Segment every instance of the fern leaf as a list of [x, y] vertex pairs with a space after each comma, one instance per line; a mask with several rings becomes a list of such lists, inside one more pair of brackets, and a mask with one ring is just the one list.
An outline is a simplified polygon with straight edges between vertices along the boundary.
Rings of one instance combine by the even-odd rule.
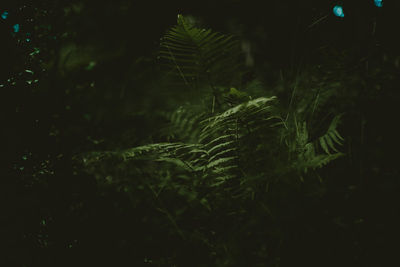
[[[222, 113], [203, 121], [206, 125], [202, 131], [203, 136], [221, 130], [226, 130], [228, 125], [233, 123], [234, 124], [238, 118], [246, 116], [250, 114], [254, 115], [256, 110], [260, 116], [256, 116], [256, 118], [261, 117], [261, 114], [270, 111], [270, 108], [265, 107], [271, 102], [277, 98], [273, 97], [268, 98], [262, 97], [256, 99], [247, 101], [247, 102], [237, 105], [229, 109]], [[251, 122], [249, 117], [249, 122]]]
[[326, 154], [330, 154], [330, 150], [332, 150], [336, 152], [338, 152], [337, 147], [336, 149], [335, 144], [342, 145], [343, 137], [338, 133], [337, 128], [338, 125], [340, 121], [341, 113], [333, 118], [329, 126], [327, 131], [324, 135], [319, 138], [319, 140], [321, 147]]
[[222, 140], [231, 139], [235, 138], [235, 135], [233, 134], [226, 134], [228, 135], [223, 135], [216, 138], [212, 140], [208, 143], [207, 143], [203, 146], [208, 147], [209, 147], [214, 144], [217, 143], [217, 144]]
[[209, 155], [215, 152], [216, 151], [220, 150], [221, 148], [228, 147], [228, 148], [235, 144], [235, 141], [229, 141], [222, 143], [218, 144], [207, 151], [207, 152]]
[[226, 167], [217, 167], [212, 170], [213, 173], [218, 174], [222, 174], [230, 172], [237, 169], [237, 166], [228, 166]]
[[237, 158], [238, 157], [227, 157], [225, 158], [221, 158], [211, 162], [207, 165], [207, 168], [211, 168], [219, 165], [222, 164], [229, 162]]
[[214, 84], [229, 84], [232, 77], [237, 77], [242, 64], [239, 64], [241, 52], [239, 42], [232, 36], [226, 35], [209, 30], [199, 29], [189, 24], [182, 15], [178, 15], [177, 25], [171, 29], [165, 34], [160, 46], [160, 57], [168, 62], [171, 69], [176, 69], [175, 73], [183, 78], [184, 82], [189, 84], [189, 77], [195, 78], [195, 82], [199, 82], [200, 79], [205, 79]]
[[157, 158], [155, 161], [163, 162], [167, 162], [172, 163], [177, 166], [188, 171], [192, 171], [196, 168], [192, 166], [191, 165], [191, 164], [180, 159], [175, 158], [171, 158], [159, 157], [161, 158]]
[[330, 152], [328, 146], [324, 137], [320, 137], [319, 140], [321, 147], [326, 154], [330, 154]]
[[231, 148], [223, 150], [217, 153], [209, 158], [209, 162], [211, 162], [215, 159], [221, 156], [222, 155], [236, 151], [238, 149], [235, 147], [233, 148]]
[[339, 134], [336, 130], [329, 132], [328, 134], [332, 140], [336, 143], [340, 145], [343, 145], [342, 141], [344, 140]]

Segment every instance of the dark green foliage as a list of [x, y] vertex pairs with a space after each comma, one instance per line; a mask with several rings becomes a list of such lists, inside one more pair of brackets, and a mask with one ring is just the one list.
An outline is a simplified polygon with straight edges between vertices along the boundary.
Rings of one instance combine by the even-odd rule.
[[[193, 112], [195, 107], [189, 104], [182, 106], [168, 116], [170, 123], [163, 131], [172, 142], [154, 143], [120, 151], [94, 152], [81, 155], [85, 170], [95, 175], [100, 183], [112, 185], [129, 194], [134, 194], [139, 190], [151, 190], [155, 207], [166, 217], [179, 236], [186, 240], [195, 236], [205, 242], [209, 249], [218, 251], [222, 249], [214, 246], [225, 246], [224, 242], [234, 244], [238, 241], [227, 241], [211, 244], [209, 233], [213, 228], [203, 227], [195, 231], [185, 228], [184, 221], [197, 209], [196, 218], [203, 220], [219, 214], [227, 219], [232, 214], [247, 214], [245, 206], [250, 205], [248, 201], [254, 201], [254, 205], [258, 205], [272, 217], [277, 216], [267, 207], [272, 204], [265, 194], [277, 197], [284, 192], [298, 186], [300, 180], [314, 177], [306, 173], [310, 169], [314, 171], [342, 155], [336, 148], [344, 140], [337, 131], [339, 116], [334, 117], [323, 135], [310, 139], [306, 120], [300, 120], [294, 111], [285, 119], [281, 116], [276, 97], [260, 97], [254, 99], [232, 87], [226, 94], [213, 96], [230, 105], [220, 105], [220, 111], [207, 112], [207, 106], [203, 107], [199, 106], [197, 112]], [[227, 42], [214, 47], [216, 35], [211, 32], [189, 27], [182, 16], [178, 16], [178, 25], [167, 34], [162, 45], [163, 56], [175, 62], [175, 71], [186, 83], [188, 77], [199, 77], [203, 70], [212, 78], [215, 70], [211, 66], [216, 63], [220, 69], [231, 63], [222, 59], [230, 57], [226, 55], [215, 58], [215, 54], [209, 52], [213, 50], [230, 49], [231, 45]], [[157, 202], [161, 199], [167, 200], [180, 199], [186, 204], [175, 208], [175, 215]], [[169, 41], [178, 41], [197, 47], [195, 42], [201, 42], [199, 50], [185, 48], [185, 55], [178, 50], [184, 46], [175, 46], [172, 50]], [[237, 261], [237, 252], [224, 259], [218, 265], [224, 266], [231, 261]], [[229, 196], [234, 199], [231, 204], [235, 203], [236, 207], [227, 208], [224, 199]], [[180, 64], [197, 65], [195, 72], [190, 73]], [[192, 58], [187, 61], [177, 56]], [[203, 60], [202, 53], [206, 54], [207, 60]], [[205, 80], [212, 84], [217, 80]], [[167, 54], [165, 48], [170, 49]]]
[[232, 36], [220, 34], [211, 30], [199, 29], [190, 24], [182, 15], [178, 15], [177, 25], [169, 30], [162, 39], [160, 54], [161, 58], [167, 60], [168, 64], [172, 70], [172, 73], [178, 76], [186, 85], [190, 86], [197, 87], [205, 82], [212, 86], [227, 86], [240, 84], [240, 71], [243, 66], [241, 62], [241, 53], [239, 41]]
[[[11, 20], [0, 25], [6, 50], [1, 51], [5, 62], [1, 72], [3, 164], [6, 168], [1, 174], [1, 194], [5, 199], [1, 221], [2, 252], [1, 266], [345, 266], [392, 266], [397, 249], [389, 243], [397, 240], [399, 189], [397, 160], [398, 134], [391, 117], [398, 113], [399, 55], [387, 48], [388, 41], [381, 38], [385, 22], [378, 17], [376, 21], [377, 31], [363, 47], [370, 26], [359, 22], [372, 14], [364, 13], [350, 2], [345, 21], [337, 21], [334, 16], [319, 20], [330, 4], [271, 2], [267, 10], [259, 3], [242, 1], [200, 2], [197, 11], [174, 1], [155, 3], [118, 0], [111, 3], [91, 1], [58, 1], [46, 1], [37, 6], [9, 4], [10, 18], [21, 23], [20, 34], [9, 35]], [[179, 15], [177, 25], [170, 28], [178, 11], [192, 16]], [[374, 39], [382, 41], [382, 48], [375, 46]], [[250, 55], [254, 64], [243, 64]], [[23, 43], [29, 31], [31, 40]], [[213, 7], [224, 7], [223, 13]]]

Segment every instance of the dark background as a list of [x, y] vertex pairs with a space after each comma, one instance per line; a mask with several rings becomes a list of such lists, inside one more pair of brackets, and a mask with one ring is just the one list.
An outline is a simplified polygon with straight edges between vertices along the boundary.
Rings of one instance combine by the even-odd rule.
[[[9, 18], [0, 20], [1, 141], [1, 249], [0, 266], [312, 266], [396, 266], [399, 235], [399, 222], [398, 115], [400, 66], [399, 5], [396, 1], [385, 1], [382, 8], [375, 7], [372, 1], [247, 1], [116, 1], [1, 1], [0, 12], [8, 10]], [[78, 171], [71, 159], [79, 153], [96, 150], [120, 149], [160, 141], [161, 137], [152, 134], [163, 121], [153, 114], [177, 106], [178, 101], [163, 86], [158, 74], [156, 55], [162, 35], [176, 23], [177, 14], [191, 15], [198, 19], [202, 27], [236, 35], [250, 42], [254, 60], [252, 75], [259, 77], [272, 89], [292, 79], [299, 71], [316, 69], [330, 83], [339, 82], [344, 86], [340, 104], [326, 108], [346, 113], [341, 131], [346, 140], [346, 159], [336, 161], [322, 171], [325, 178], [326, 191], [321, 198], [313, 199], [294, 196], [289, 207], [282, 203], [282, 221], [279, 227], [285, 240], [283, 244], [254, 239], [240, 241], [244, 255], [258, 244], [267, 244], [265, 254], [217, 264], [206, 250], [192, 242], [183, 242], [177, 237], [172, 238], [159, 213], [153, 210], [151, 201], [146, 199], [133, 209], [126, 195], [111, 188], [100, 188], [93, 176]], [[345, 18], [338, 18], [331, 13], [335, 4], [343, 4]], [[277, 92], [282, 102], [289, 101], [291, 91]], [[14, 34], [11, 26], [19, 22], [21, 30]], [[92, 71], [85, 70], [92, 60], [97, 64]], [[233, 244], [237, 244], [234, 232], [228, 232]], [[30, 55], [36, 49], [41, 53]]]

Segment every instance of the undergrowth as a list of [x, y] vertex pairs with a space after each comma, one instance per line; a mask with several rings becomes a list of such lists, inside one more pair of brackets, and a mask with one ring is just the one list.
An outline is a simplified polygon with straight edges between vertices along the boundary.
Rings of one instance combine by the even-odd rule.
[[[170, 29], [162, 39], [158, 58], [169, 82], [176, 85], [181, 84], [186, 91], [191, 91], [202, 99], [184, 103], [173, 110], [162, 113], [167, 124], [159, 129], [158, 135], [164, 142], [147, 144], [115, 151], [95, 151], [78, 155], [75, 158], [82, 170], [95, 176], [100, 186], [114, 188], [130, 198], [135, 208], [144, 196], [155, 211], [165, 218], [164, 223], [174, 240], [182, 244], [196, 247], [217, 266], [262, 266], [256, 261], [249, 265], [242, 260], [250, 255], [264, 255], [262, 261], [269, 262], [269, 266], [280, 266], [276, 261], [280, 251], [274, 251], [268, 246], [277, 247], [285, 240], [280, 222], [283, 218], [277, 204], [290, 195], [306, 195], [311, 193], [304, 190], [309, 185], [315, 186], [311, 194], [321, 197], [324, 190], [324, 178], [320, 176], [319, 169], [345, 154], [339, 151], [344, 139], [337, 131], [343, 114], [324, 113], [324, 121], [315, 124], [315, 118], [320, 118], [331, 94], [319, 84], [308, 83], [309, 88], [303, 88], [304, 82], [293, 85], [289, 107], [273, 95], [274, 90], [255, 80], [245, 82], [242, 75], [249, 71], [244, 65], [238, 38], [209, 30], [195, 28], [179, 14], [177, 25]], [[182, 247], [180, 253], [170, 256], [171, 264], [181, 262], [182, 266], [188, 266]], [[153, 255], [152, 262], [157, 266], [167, 266], [168, 255]], [[247, 251], [240, 248], [241, 239], [254, 238], [254, 246]], [[262, 232], [242, 232], [236, 225], [242, 225], [244, 229], [258, 229]], [[268, 245], [262, 242], [263, 238], [269, 239]], [[254, 91], [258, 97], [251, 96]], [[299, 94], [302, 101], [297, 101]]]

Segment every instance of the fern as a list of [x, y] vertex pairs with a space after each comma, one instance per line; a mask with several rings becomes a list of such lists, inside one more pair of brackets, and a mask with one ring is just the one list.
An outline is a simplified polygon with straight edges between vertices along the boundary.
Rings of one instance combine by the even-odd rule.
[[211, 186], [221, 185], [226, 181], [232, 178], [237, 177], [240, 172], [239, 161], [247, 160], [239, 155], [240, 147], [247, 135], [262, 126], [271, 126], [269, 120], [273, 118], [271, 114], [271, 102], [276, 98], [272, 97], [270, 98], [260, 98], [248, 101], [202, 121], [200, 138], [200, 142], [196, 144], [191, 144], [178, 142], [174, 143], [158, 143], [141, 146], [121, 151], [96, 152], [86, 155], [86, 162], [98, 161], [107, 156], [117, 158], [123, 161], [132, 161], [143, 160], [168, 163], [180, 168], [190, 173], [196, 173], [201, 172]]
[[168, 139], [177, 140], [188, 143], [198, 143], [200, 133], [200, 129], [199, 124], [204, 118], [206, 114], [199, 109], [197, 109], [192, 105], [185, 105], [181, 106], [173, 112], [167, 115], [167, 119], [170, 121], [167, 128], [163, 129], [163, 132], [167, 135]]
[[[167, 32], [161, 43], [160, 57], [167, 62], [173, 74], [180, 76], [186, 84], [196, 87], [203, 82], [209, 83], [213, 90], [214, 100], [220, 96], [228, 102], [230, 107], [226, 109], [222, 105], [210, 115], [189, 105], [180, 107], [169, 116], [170, 125], [167, 130], [173, 142], [150, 144], [120, 151], [93, 152], [84, 156], [87, 164], [109, 160], [120, 161], [134, 165], [134, 172], [150, 177], [159, 175], [159, 164], [166, 164], [167, 168], [178, 177], [185, 177], [185, 181], [194, 185], [207, 186], [216, 190], [222, 188], [237, 195], [247, 194], [249, 184], [253, 182], [253, 188], [268, 184], [273, 177], [282, 176], [296, 172], [304, 173], [311, 169], [320, 168], [342, 155], [335, 146], [342, 144], [343, 139], [337, 131], [340, 116], [334, 117], [325, 134], [311, 141], [305, 118], [297, 120], [296, 116], [287, 116], [284, 121], [275, 109], [276, 96], [253, 98], [231, 86], [234, 78], [240, 76], [240, 49], [238, 41], [232, 37], [211, 31], [195, 28], [179, 14], [178, 24]], [[280, 137], [288, 147], [288, 158], [278, 142]], [[304, 117], [299, 110], [288, 110]], [[173, 186], [182, 182], [170, 180]], [[229, 92], [223, 89], [218, 93], [218, 88], [230, 88]]]
[[[344, 154], [337, 151], [335, 145], [340, 145], [343, 139], [336, 130], [341, 116], [336, 116], [331, 122], [325, 134], [314, 140], [310, 140], [306, 121], [299, 121], [293, 115], [293, 123], [286, 122], [274, 113], [273, 103], [276, 97], [261, 97], [237, 105], [223, 112], [205, 119], [192, 130], [200, 133], [198, 143], [186, 143], [180, 142], [151, 144], [120, 151], [93, 152], [85, 156], [85, 162], [89, 165], [110, 160], [129, 163], [125, 168], [132, 166], [134, 172], [151, 177], [155, 176], [157, 183], [159, 174], [157, 170], [162, 166], [153, 164], [166, 164], [163, 168], [171, 171], [177, 177], [185, 177], [183, 180], [172, 179], [167, 182], [173, 188], [180, 188], [179, 184], [190, 183], [184, 186], [205, 186], [211, 190], [203, 191], [202, 199], [215, 190], [222, 190], [236, 197], [254, 197], [254, 193], [262, 188], [267, 187], [271, 181], [277, 181], [276, 176], [286, 176], [294, 171], [303, 181], [303, 174], [322, 167]], [[276, 142], [279, 138], [279, 130], [283, 134], [289, 149], [289, 159], [282, 158], [283, 153]]]
[[160, 57], [165, 60], [168, 68], [173, 71], [169, 73], [180, 76], [186, 84], [192, 86], [196, 86], [203, 81], [213, 85], [231, 85], [234, 79], [238, 78], [242, 66], [240, 58], [241, 54], [240, 45], [238, 41], [232, 36], [218, 33], [211, 30], [199, 29], [189, 24], [182, 15], [178, 15], [177, 25], [169, 30], [165, 35], [161, 42]]
[[213, 136], [216, 137], [220, 136], [224, 133], [236, 134], [236, 138], [242, 137], [244, 131], [248, 133], [252, 130], [249, 126], [254, 127], [256, 125], [266, 126], [265, 121], [277, 118], [271, 114], [272, 106], [268, 104], [276, 99], [276, 97], [265, 98], [267, 97], [262, 97], [248, 101], [233, 107], [220, 114], [211, 117], [203, 121], [205, 125], [200, 136], [200, 140], [205, 140]]
[[336, 115], [333, 119], [327, 131], [323, 136], [319, 137], [319, 142], [321, 147], [326, 154], [331, 154], [330, 150], [332, 150], [336, 152], [338, 152], [338, 151], [335, 146], [335, 144], [342, 145], [342, 141], [344, 141], [343, 137], [339, 134], [337, 130], [337, 126], [340, 120], [341, 115]]
[[257, 131], [263, 128], [263, 133], [272, 131], [268, 130], [273, 126], [273, 122], [276, 118], [273, 114], [272, 104], [276, 98], [272, 97], [268, 98], [263, 97], [244, 102], [216, 115], [210, 117], [202, 121], [203, 125], [202, 131], [200, 135], [200, 142], [204, 143], [208, 153], [209, 159], [209, 163], [207, 166], [207, 177], [212, 177], [212, 186], [220, 186], [224, 185], [226, 189], [233, 190], [237, 193], [243, 191], [245, 187], [241, 187], [242, 182], [245, 177], [243, 170], [245, 163], [252, 160], [251, 155], [247, 155], [246, 149], [249, 145], [248, 141], [252, 139]]
[[[301, 171], [306, 173], [309, 169], [313, 169], [320, 168], [332, 161], [344, 155], [336, 149], [335, 145], [342, 145], [342, 141], [344, 140], [337, 131], [337, 126], [340, 120], [340, 115], [336, 115], [332, 120], [325, 134], [319, 137], [317, 142], [310, 141], [306, 122], [298, 123], [295, 118], [296, 138], [295, 145], [289, 148], [293, 153], [293, 149], [297, 155], [298, 160], [294, 162], [295, 168]], [[317, 147], [317, 143], [324, 153], [320, 154], [316, 154]], [[337, 153], [331, 153], [331, 150], [335, 151]]]

